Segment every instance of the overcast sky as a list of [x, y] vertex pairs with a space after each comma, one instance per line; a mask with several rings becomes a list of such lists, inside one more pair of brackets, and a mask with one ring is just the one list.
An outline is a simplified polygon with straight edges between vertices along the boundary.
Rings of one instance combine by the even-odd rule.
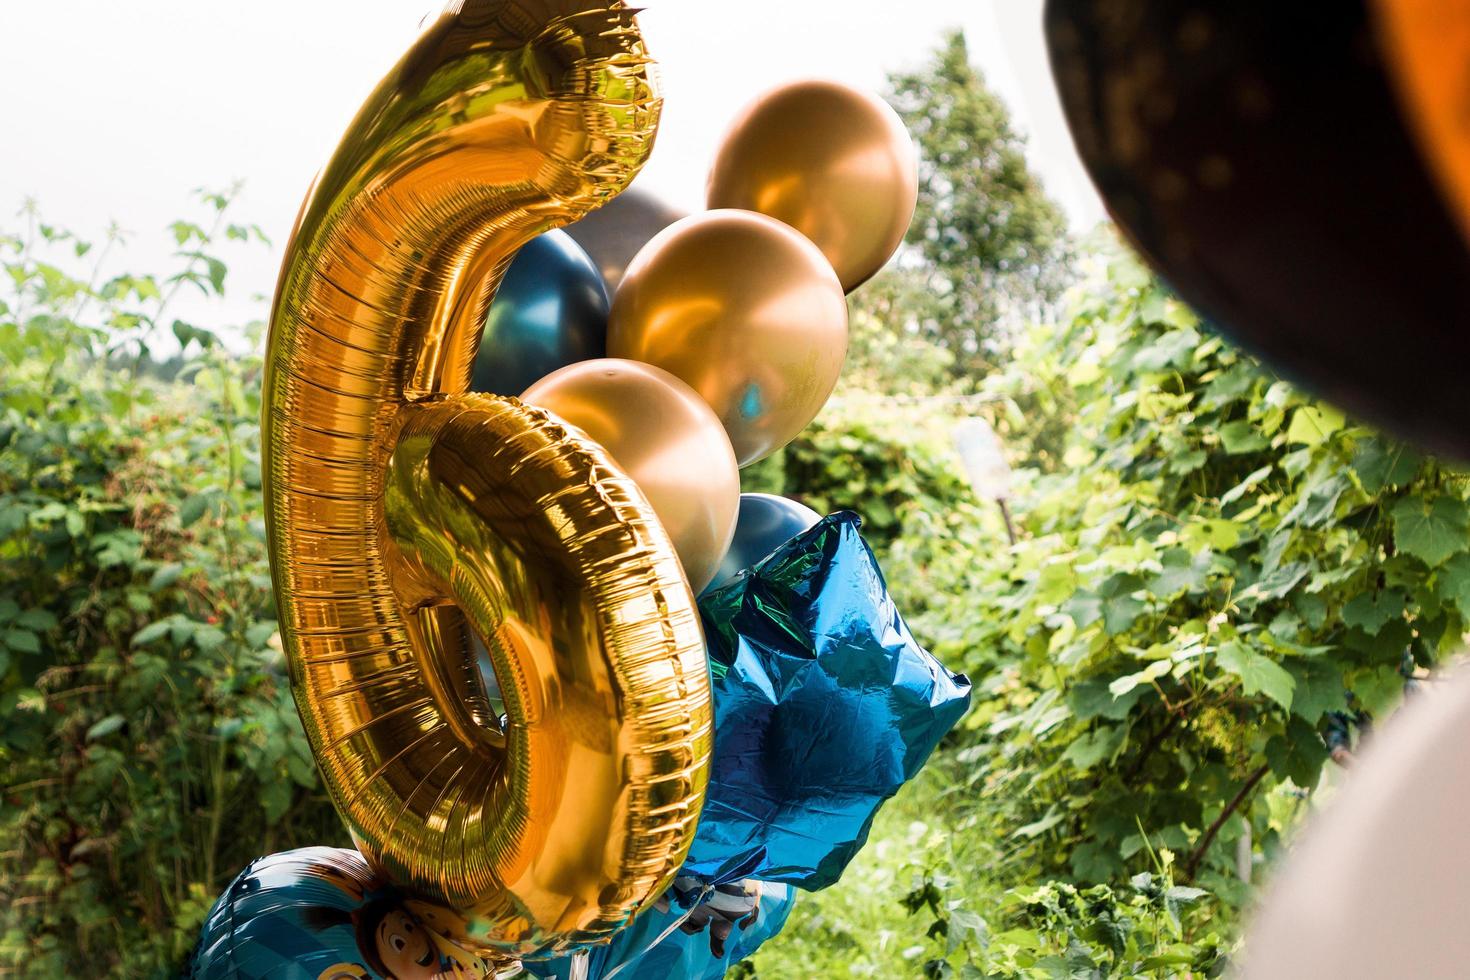
[[[10, 215], [31, 195], [50, 221], [98, 236], [112, 218], [132, 233], [128, 271], [157, 271], [172, 247], [165, 226], [188, 211], [190, 189], [246, 181], [236, 217], [260, 224], [280, 247], [310, 178], [325, 161], [350, 116], [439, 5], [419, 0], [0, 0], [0, 103], [7, 109], [0, 169], [0, 227], [15, 228]], [[738, 108], [765, 88], [791, 78], [825, 77], [880, 90], [887, 72], [922, 63], [947, 27], [961, 27], [989, 83], [1009, 103], [1019, 128], [1029, 135], [1032, 162], [1077, 229], [1089, 228], [1104, 216], [1063, 126], [1042, 47], [1039, 0], [649, 0], [641, 19], [651, 52], [661, 65], [666, 105], [656, 149], [638, 185], [687, 210], [701, 207], [705, 173], [719, 135]], [[272, 290], [278, 257], [275, 250], [235, 248], [225, 254], [231, 266], [229, 310], [199, 314], [241, 320], [263, 314], [251, 297]]]

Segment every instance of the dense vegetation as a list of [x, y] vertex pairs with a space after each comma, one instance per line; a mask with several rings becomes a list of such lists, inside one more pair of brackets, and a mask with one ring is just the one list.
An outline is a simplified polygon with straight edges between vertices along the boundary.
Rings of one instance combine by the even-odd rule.
[[[928, 163], [919, 231], [904, 261], [855, 298], [851, 370], [820, 420], [785, 451], [745, 473], [747, 487], [790, 494], [823, 511], [847, 507], [862, 514], [895, 593], [922, 640], [976, 683], [976, 706], [919, 779], [882, 811], [870, 845], [838, 887], [803, 899], [789, 928], [744, 970], [762, 976], [1100, 977], [1202, 975], [1224, 968], [1258, 863], [1269, 861], [1325, 776], [1416, 677], [1459, 644], [1470, 613], [1470, 514], [1465, 480], [1293, 389], [1215, 336], [1116, 244], [1101, 237], [1080, 248], [1080, 282], [1062, 300], [1057, 283], [1073, 273], [1056, 214], [1024, 168], [1006, 119], [951, 38], [928, 71], [895, 78], [895, 101], [915, 119], [955, 118], [954, 128], [916, 126]], [[216, 894], [249, 857], [308, 843], [342, 843], [345, 834], [322, 793], [286, 687], [263, 547], [258, 457], [259, 359], [260, 328], [216, 332], [169, 316], [181, 289], [221, 295], [227, 276], [217, 243], [263, 236], [229, 219], [229, 194], [205, 196], [206, 222], [174, 224], [180, 267], [170, 276], [118, 274], [124, 243], [114, 235], [96, 248], [26, 213], [0, 241], [0, 737], [0, 974], [165, 976], [177, 967]], [[995, 502], [977, 498], [950, 446], [955, 421], [983, 416], [1002, 437], [1013, 469], [1014, 544]], [[1048, 314], [1028, 328], [996, 316], [998, 301]], [[1021, 223], [1000, 233], [976, 217], [1001, 206]], [[991, 160], [1003, 170], [963, 185], [955, 177]], [[949, 242], [941, 227], [1000, 237]]]
[[[1128, 254], [1100, 242], [1060, 321], [1031, 329], [973, 399], [943, 393], [910, 402], [848, 389], [819, 422], [760, 475], [770, 487], [826, 508], [847, 506], [869, 515], [873, 539], [885, 544], [888, 577], [923, 640], [977, 682], [977, 705], [925, 774], [885, 815], [880, 841], [853, 873], [862, 882], [800, 905], [793, 939], [756, 958], [777, 977], [824, 956], [877, 976], [893, 975], [906, 957], [925, 963], [931, 976], [1150, 976], [1212, 966], [1231, 944], [1257, 863], [1268, 860], [1307, 807], [1334, 749], [1343, 760], [1366, 725], [1390, 709], [1414, 677], [1459, 646], [1470, 611], [1470, 517], [1463, 478], [1306, 397], [1209, 332]], [[1018, 489], [1010, 502], [1020, 539], [1009, 545], [995, 506], [969, 494], [947, 445], [948, 426], [976, 411], [1006, 435]]]
[[[174, 225], [181, 266], [169, 277], [105, 273], [123, 243], [113, 238], [98, 249], [25, 213], [21, 234], [0, 238], [8, 291], [0, 297], [0, 777], [5, 803], [0, 814], [0, 971], [26, 976], [97, 974], [165, 976], [176, 970], [220, 888], [251, 856], [345, 837], [321, 789], [285, 680], [263, 547], [258, 452], [259, 358], [229, 354], [210, 331], [166, 317], [179, 289], [224, 290], [225, 266], [210, 252], [216, 238], [258, 237], [258, 231], [225, 221], [228, 196], [211, 195], [206, 204], [213, 226]], [[168, 334], [185, 355], [162, 367], [146, 358], [144, 345]]]

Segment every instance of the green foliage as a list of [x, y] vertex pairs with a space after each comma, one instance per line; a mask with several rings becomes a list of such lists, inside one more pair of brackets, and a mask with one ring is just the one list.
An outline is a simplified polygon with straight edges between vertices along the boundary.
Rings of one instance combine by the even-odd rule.
[[997, 331], [1006, 317], [1036, 316], [1056, 299], [1068, 279], [1064, 216], [1026, 164], [1023, 138], [1014, 131], [1007, 108], [987, 86], [970, 59], [964, 35], [955, 30], [945, 37], [931, 61], [918, 70], [892, 75], [890, 99], [910, 129], [920, 150], [920, 194], [908, 239], [921, 262], [902, 265], [859, 293], [858, 302], [889, 314], [902, 310], [903, 317], [888, 320], [891, 330], [912, 329], [949, 351], [959, 376], [979, 374], [1005, 346]]
[[[1064, 324], [1038, 329], [986, 390], [1000, 397], [1026, 397], [1038, 388], [1065, 392], [1060, 402], [1075, 406], [1057, 473], [1038, 473], [1014, 506], [1024, 530], [1017, 546], [997, 551], [936, 616], [965, 628], [937, 639], [937, 651], [976, 675], [986, 696], [968, 718], [973, 735], [971, 783], [996, 805], [985, 812], [993, 831], [1018, 841], [1015, 861], [1083, 881], [1115, 881], [1144, 868], [1149, 839], [1185, 855], [1179, 870], [1232, 900], [1244, 899], [1230, 846], [1247, 833], [1257, 849], [1273, 847], [1283, 826], [1263, 800], [1276, 791], [1312, 790], [1329, 755], [1321, 734], [1330, 723], [1381, 716], [1401, 694], [1405, 669], [1431, 665], [1460, 643], [1470, 611], [1462, 588], [1470, 563], [1470, 514], [1461, 477], [1306, 397], [1215, 336], [1131, 258], [1107, 253]], [[1025, 451], [1025, 421], [1010, 433]]]
[[[119, 234], [98, 249], [25, 213], [26, 233], [0, 240], [8, 291], [0, 296], [0, 758], [0, 850], [0, 974], [166, 976], [175, 972], [220, 888], [251, 856], [285, 847], [341, 839], [341, 828], [316, 783], [315, 769], [287, 689], [264, 558], [258, 444], [260, 359], [233, 355], [213, 332], [167, 317], [171, 299], [186, 285], [219, 296], [227, 271], [214, 251], [218, 239], [260, 238], [258, 231], [225, 220], [231, 194], [205, 196], [210, 225], [174, 224], [180, 267], [173, 276], [103, 275]], [[145, 357], [167, 330], [189, 357], [174, 384], [158, 381], [159, 365]], [[66, 270], [88, 256], [91, 267], [76, 275]]]
[[[783, 976], [801, 956], [869, 976], [928, 970], [934, 976], [1184, 976], [1219, 970], [1250, 890], [1251, 865], [1269, 860], [1306, 809], [1334, 746], [1394, 707], [1408, 678], [1460, 647], [1470, 612], [1470, 511], [1465, 478], [1302, 394], [1211, 333], [1133, 259], [1102, 242], [1062, 321], [1032, 328], [1019, 338], [1008, 364], [966, 401], [942, 386], [930, 396], [844, 394], [762, 477], [770, 489], [867, 514], [890, 583], [921, 640], [977, 683], [976, 707], [930, 765], [931, 788], [916, 818], [944, 828], [915, 839], [880, 821], [876, 848], [889, 848], [886, 869], [798, 905], [797, 940], [761, 952], [755, 964]], [[1008, 545], [992, 505], [972, 498], [946, 445], [946, 426], [971, 411], [985, 411], [1013, 457], [1019, 542]], [[1171, 927], [1168, 894], [1192, 898]], [[905, 920], [881, 912], [896, 902], [918, 910]], [[892, 382], [888, 391], [921, 391], [924, 373], [911, 386]]]

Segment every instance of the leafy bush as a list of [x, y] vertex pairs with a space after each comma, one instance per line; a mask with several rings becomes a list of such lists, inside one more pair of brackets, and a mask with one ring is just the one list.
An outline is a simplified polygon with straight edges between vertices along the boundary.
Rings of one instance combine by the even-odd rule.
[[1427, 667], [1460, 644], [1470, 607], [1470, 517], [1462, 478], [1307, 398], [1216, 337], [1132, 259], [1117, 255], [1103, 268], [1069, 320], [1041, 334], [991, 386], [999, 393], [1066, 384], [1078, 406], [1061, 473], [1038, 478], [1029, 499], [1018, 503], [1026, 533], [951, 607], [952, 619], [970, 624], [959, 642], [941, 648], [986, 678], [991, 699], [970, 717], [982, 745], [973, 779], [1017, 804], [1007, 815], [1008, 833], [1030, 842], [1020, 858], [1089, 881], [1113, 880], [1143, 865], [1148, 840], [1182, 853], [1181, 872], [1227, 894], [1238, 894], [1231, 843], [1249, 831], [1257, 845], [1274, 843], [1279, 828], [1268, 807], [1252, 805], [1275, 786], [1313, 789], [1328, 757], [1327, 729], [1379, 716], [1393, 705], [1415, 665]]
[[6, 797], [0, 820], [0, 973], [172, 975], [221, 887], [252, 856], [286, 847], [341, 840], [342, 831], [323, 795], [284, 678], [263, 547], [258, 458], [259, 359], [231, 355], [210, 332], [177, 320], [170, 323], [175, 340], [192, 354], [173, 383], [143, 354], [158, 335], [171, 299], [182, 287], [222, 293], [226, 267], [210, 252], [217, 239], [259, 237], [257, 231], [225, 222], [228, 194], [207, 197], [215, 227], [176, 223], [182, 270], [168, 279], [137, 275], [102, 276], [107, 248], [81, 277], [63, 271], [93, 251], [89, 245], [30, 217], [26, 235], [0, 239], [10, 291], [0, 303], [0, 644], [0, 781]]

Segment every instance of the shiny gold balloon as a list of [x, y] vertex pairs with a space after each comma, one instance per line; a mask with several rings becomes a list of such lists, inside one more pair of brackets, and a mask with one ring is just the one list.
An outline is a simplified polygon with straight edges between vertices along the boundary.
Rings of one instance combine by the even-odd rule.
[[[465, 394], [487, 306], [512, 253], [525, 242], [619, 192], [639, 169], [652, 143], [660, 106], [632, 11], [614, 0], [456, 0], [372, 94], [308, 197], [288, 247], [273, 307], [264, 385], [263, 468], [273, 577], [293, 690], [323, 778], [363, 855], [394, 882], [425, 900], [457, 910], [466, 947], [520, 954], [602, 940], [666, 887], [688, 848], [702, 801], [712, 736], [707, 669], [694, 601], [670, 541], [636, 484], [591, 439], [516, 400]], [[509, 722], [502, 732], [470, 653], [472, 633], [489, 649]]]
[[1389, 69], [1425, 153], [1435, 170], [1446, 198], [1457, 217], [1466, 240], [1470, 243], [1470, 6], [1461, 0], [1376, 0], [1376, 8], [1387, 51]]
[[815, 242], [836, 270], [845, 290], [849, 292], [878, 272], [900, 245], [913, 217], [917, 196], [917, 153], [903, 123], [894, 110], [877, 96], [828, 81], [803, 81], [777, 88], [746, 107], [726, 134], [709, 177], [707, 203], [710, 208], [738, 208], [764, 213], [797, 228]]
[[526, 403], [544, 408], [590, 435], [640, 487], [673, 542], [691, 586], [696, 595], [710, 581], [733, 538], [739, 508], [740, 486], [735, 456], [721, 424], [705, 401], [677, 377], [649, 364], [610, 358], [579, 362], [548, 375], [521, 395]]
[[655, 364], [683, 380], [707, 401], [724, 425], [741, 467], [768, 455], [792, 440], [821, 411], [840, 374], [847, 348], [847, 309], [840, 282], [813, 243], [779, 221], [749, 211], [721, 210], [692, 215], [663, 230], [636, 256], [614, 298], [608, 334], [608, 355]]

